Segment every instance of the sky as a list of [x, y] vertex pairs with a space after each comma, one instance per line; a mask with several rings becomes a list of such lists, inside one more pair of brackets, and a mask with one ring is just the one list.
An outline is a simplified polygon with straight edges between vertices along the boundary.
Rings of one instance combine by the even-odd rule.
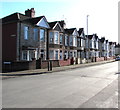
[[80, 28], [84, 28], [86, 35], [87, 26], [86, 19], [87, 17], [85, 16], [89, 15], [88, 20], [88, 34], [92, 34], [97, 33], [97, 36], [98, 34], [99, 38], [104, 37], [109, 41], [118, 42], [118, 4], [119, 0], [19, 0], [0, 0], [0, 10], [2, 10], [0, 13], [0, 18], [2, 18], [13, 13], [18, 12], [24, 14], [25, 10], [27, 9], [34, 8], [36, 12], [35, 15], [36, 17], [44, 15], [47, 19], [48, 22], [50, 22], [58, 20], [65, 20], [67, 29], [68, 28], [74, 28], [74, 27], [78, 29]]

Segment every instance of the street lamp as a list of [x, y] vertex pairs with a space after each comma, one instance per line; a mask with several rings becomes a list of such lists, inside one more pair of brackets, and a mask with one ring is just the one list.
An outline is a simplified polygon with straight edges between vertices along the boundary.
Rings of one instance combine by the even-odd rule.
[[88, 36], [88, 19], [89, 15], [87, 15], [87, 38]]
[[[87, 19], [86, 23], [87, 21], [87, 47], [88, 49], [86, 50], [89, 50], [89, 46], [88, 33], [88, 19], [89, 15], [86, 16]], [[87, 51], [87, 59], [88, 61], [89, 54]]]

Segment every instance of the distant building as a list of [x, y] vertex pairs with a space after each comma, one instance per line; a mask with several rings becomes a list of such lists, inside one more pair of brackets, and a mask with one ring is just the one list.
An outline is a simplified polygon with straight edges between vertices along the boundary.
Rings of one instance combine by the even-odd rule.
[[120, 46], [119, 42], [116, 46], [115, 44], [115, 53], [116, 57], [118, 55], [120, 55]]

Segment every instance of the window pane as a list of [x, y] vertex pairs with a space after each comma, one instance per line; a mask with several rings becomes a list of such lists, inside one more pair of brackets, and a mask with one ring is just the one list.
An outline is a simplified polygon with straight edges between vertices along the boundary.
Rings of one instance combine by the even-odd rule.
[[53, 43], [54, 35], [54, 33], [53, 32], [49, 32], [49, 42], [52, 43]]
[[54, 35], [55, 39], [54, 37], [55, 41], [55, 44], [58, 44], [58, 32], [56, 32], [54, 33], [55, 37]]
[[65, 46], [68, 46], [68, 36], [65, 36]]
[[60, 35], [60, 44], [62, 44], [62, 41], [63, 37], [64, 36]]
[[40, 39], [41, 41], [45, 41], [45, 30], [44, 29], [40, 29]]
[[22, 54], [23, 52], [23, 60], [27, 60], [27, 51], [23, 51]]
[[73, 46], [73, 38], [74, 37], [70, 36], [70, 46]]
[[24, 39], [26, 39], [27, 41], [28, 37], [28, 27], [26, 25], [24, 28]]
[[34, 30], [34, 40], [38, 40], [38, 29], [36, 27]]
[[52, 49], [51, 51], [50, 49], [49, 54], [50, 59], [54, 59], [54, 53]]
[[60, 59], [61, 61], [63, 57], [62, 50], [60, 50]]
[[55, 54], [55, 59], [58, 60], [58, 51], [56, 49]]

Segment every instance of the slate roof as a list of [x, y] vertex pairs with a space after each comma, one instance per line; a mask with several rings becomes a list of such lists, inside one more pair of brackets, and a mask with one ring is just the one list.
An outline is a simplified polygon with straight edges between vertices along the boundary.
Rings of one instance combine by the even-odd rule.
[[106, 41], [105, 40], [105, 37], [103, 37], [99, 40], [102, 42]]
[[53, 21], [55, 22], [50, 22], [48, 23], [51, 29], [54, 27], [57, 22], [58, 21]]
[[61, 21], [56, 21], [47, 23], [50, 25], [51, 29], [54, 27], [57, 22], [59, 22], [60, 25], [63, 29], [65, 22], [63, 20]]
[[115, 45], [115, 48], [120, 48], [120, 44], [118, 43], [119, 44]]
[[91, 39], [92, 39], [93, 35], [88, 35], [88, 38]]
[[79, 31], [78, 32], [80, 36], [84, 30], [84, 28], [79, 28]]
[[14, 13], [3, 18], [2, 19], [2, 23], [4, 23], [14, 21], [20, 21], [31, 18], [20, 13], [16, 13], [18, 12]]
[[31, 18], [23, 20], [23, 22], [27, 22], [32, 24], [36, 24], [45, 16], [41, 16], [39, 17]]
[[28, 22], [32, 24], [36, 24], [45, 16], [43, 16], [32, 18], [20, 13], [14, 13], [10, 15], [3, 18], [2, 19], [2, 23], [12, 22], [15, 21], [15, 22], [19, 21]]
[[76, 28], [72, 28], [68, 29], [65, 29], [65, 33], [68, 34], [72, 34]]

